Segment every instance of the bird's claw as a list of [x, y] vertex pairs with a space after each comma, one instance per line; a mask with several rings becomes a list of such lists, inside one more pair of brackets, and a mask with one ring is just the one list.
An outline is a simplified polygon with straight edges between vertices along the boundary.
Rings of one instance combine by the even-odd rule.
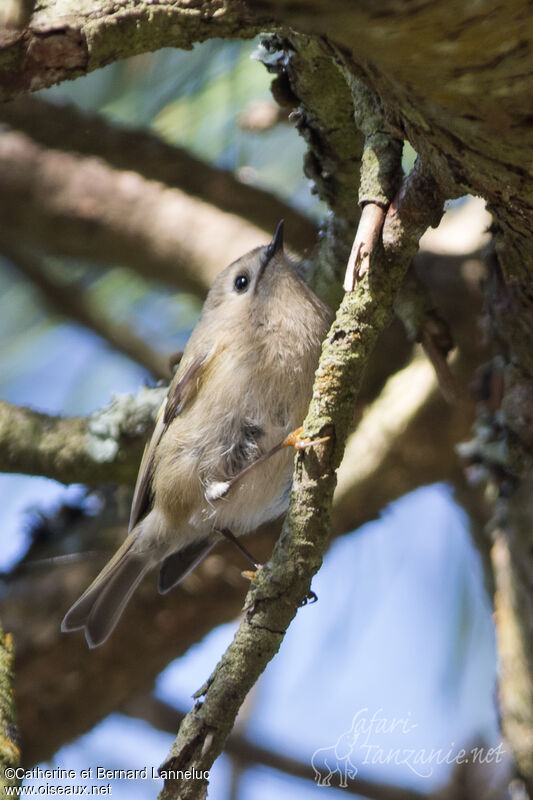
[[298, 450], [307, 448], [327, 441], [331, 438], [329, 436], [323, 437], [313, 440], [309, 438], [302, 439], [301, 435], [303, 431], [303, 427], [299, 427], [288, 435], [282, 443], [282, 447], [291, 446]]
[[315, 592], [311, 590], [310, 590], [306, 596], [301, 603], [300, 606], [301, 607], [317, 602], [318, 598]]

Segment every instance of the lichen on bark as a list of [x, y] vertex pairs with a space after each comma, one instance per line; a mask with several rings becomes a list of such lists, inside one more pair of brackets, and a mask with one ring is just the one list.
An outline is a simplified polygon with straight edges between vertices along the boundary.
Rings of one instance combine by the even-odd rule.
[[[0, 625], [0, 792], [5, 793], [6, 787], [17, 786], [21, 781], [12, 773], [20, 766], [20, 750], [16, 719], [14, 687], [14, 652], [12, 636], [5, 634]], [[6, 769], [11, 770], [11, 774], [6, 775]]]

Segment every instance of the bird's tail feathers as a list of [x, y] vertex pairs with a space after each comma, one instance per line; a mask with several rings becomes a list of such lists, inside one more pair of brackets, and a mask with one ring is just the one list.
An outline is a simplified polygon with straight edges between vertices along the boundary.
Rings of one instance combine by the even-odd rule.
[[66, 614], [61, 625], [62, 631], [68, 632], [84, 628], [88, 645], [92, 648], [104, 643], [115, 627], [133, 593], [146, 573], [154, 564], [153, 557], [148, 553], [136, 552], [132, 547], [135, 538], [130, 534], [114, 556], [85, 592]]

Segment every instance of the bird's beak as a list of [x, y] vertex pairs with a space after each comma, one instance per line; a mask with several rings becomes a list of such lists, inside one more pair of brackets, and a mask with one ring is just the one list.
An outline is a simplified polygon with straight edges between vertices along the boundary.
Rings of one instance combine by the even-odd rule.
[[268, 245], [267, 252], [267, 261], [271, 259], [274, 255], [280, 251], [283, 251], [283, 240], [284, 224], [284, 220], [281, 220], [278, 225], [272, 242]]
[[257, 286], [265, 271], [265, 269], [275, 255], [280, 252], [283, 252], [283, 236], [284, 220], [281, 220], [278, 225], [272, 242], [265, 248], [261, 258], [262, 261], [260, 270], [256, 282], [256, 286]]

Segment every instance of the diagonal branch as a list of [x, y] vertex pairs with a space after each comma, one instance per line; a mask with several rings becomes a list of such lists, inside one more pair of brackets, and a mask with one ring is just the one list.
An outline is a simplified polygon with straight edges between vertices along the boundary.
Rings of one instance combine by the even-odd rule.
[[114, 169], [100, 159], [44, 148], [24, 134], [14, 131], [5, 131], [0, 138], [0, 172], [2, 179], [0, 198], [1, 227], [9, 237], [57, 254], [82, 257], [113, 265], [120, 264], [134, 269], [150, 280], [159, 280], [202, 295], [225, 264], [270, 238], [271, 232], [266, 233], [232, 214], [226, 213], [203, 201], [132, 172]]
[[190, 800], [204, 796], [207, 781], [186, 782], [179, 776], [183, 770], [196, 769], [199, 774], [209, 769], [222, 749], [245, 696], [279, 648], [289, 624], [309, 593], [311, 578], [320, 567], [329, 539], [331, 505], [336, 481], [336, 471], [341, 461], [365, 367], [380, 332], [391, 318], [394, 299], [422, 234], [428, 225], [437, 224], [442, 213], [443, 198], [433, 179], [425, 175], [419, 161], [388, 212], [383, 232], [383, 247], [371, 270], [355, 292], [345, 296], [324, 346], [316, 377], [313, 398], [304, 427], [306, 435], [316, 439], [328, 434], [331, 440], [319, 453], [309, 452], [297, 456], [290, 508], [270, 562], [255, 576], [246, 603], [247, 612], [230, 646], [209, 679], [197, 693], [197, 703], [184, 720], [163, 769], [169, 771], [161, 796], [165, 800], [178, 797]]
[[170, 188], [175, 188], [225, 211], [238, 216], [265, 231], [274, 231], [280, 219], [285, 219], [288, 244], [300, 252], [311, 246], [316, 238], [316, 225], [305, 216], [263, 189], [244, 183], [225, 170], [217, 168], [194, 156], [182, 148], [168, 144], [153, 133], [143, 130], [132, 130], [110, 122], [102, 116], [82, 112], [73, 106], [54, 105], [36, 97], [22, 97], [17, 101], [0, 105], [0, 120], [14, 129], [26, 134], [36, 143], [46, 148], [100, 158], [116, 170], [136, 172], [148, 180], [160, 182]]
[[[316, 774], [312, 765], [253, 743], [246, 736], [233, 732], [228, 738], [224, 752], [240, 767], [253, 767], [258, 765], [279, 771], [287, 775], [316, 783]], [[176, 723], [181, 721], [185, 715], [172, 706], [150, 695], [144, 695], [133, 700], [122, 711], [128, 715], [142, 719], [158, 729], [172, 733], [175, 729]], [[350, 779], [346, 786], [335, 786], [347, 794], [372, 800], [425, 800], [428, 796], [414, 790], [379, 782], [358, 775]]]
[[113, 321], [108, 314], [95, 308], [87, 298], [83, 286], [69, 285], [52, 277], [40, 257], [4, 239], [0, 241], [0, 253], [4, 254], [15, 267], [37, 287], [48, 306], [55, 312], [80, 324], [96, 333], [114, 348], [144, 367], [156, 378], [168, 381], [171, 375], [169, 358], [153, 350], [148, 344], [138, 337], [127, 324]]
[[[88, 658], [84, 637], [61, 636], [59, 622], [69, 604], [78, 595], [123, 536], [127, 525], [127, 508], [113, 506], [110, 498], [97, 516], [73, 520], [71, 512], [45, 521], [56, 537], [45, 541], [46, 546], [32, 552], [33, 560], [70, 551], [83, 552], [105, 549], [97, 563], [88, 557], [42, 569], [34, 562], [22, 562], [15, 575], [10, 576], [0, 614], [15, 637], [18, 655], [17, 688], [24, 755], [28, 765], [51, 757], [60, 746], [86, 731], [117, 706], [119, 696], [124, 703], [152, 684], [160, 670], [217, 624], [237, 618], [242, 605], [244, 589], [239, 573], [242, 564], [234, 552], [222, 547], [162, 603], [150, 579], [144, 584], [111, 640]], [[434, 371], [426, 359], [420, 358], [388, 381], [382, 396], [371, 405], [349, 441], [339, 476], [332, 516], [334, 536], [343, 534], [378, 516], [382, 508], [398, 497], [428, 482], [440, 481], [461, 482], [461, 468], [453, 448], [468, 435], [473, 411], [472, 405], [460, 408], [446, 404], [438, 389]], [[254, 535], [250, 546], [262, 561], [268, 558], [280, 525], [273, 525], [266, 531]], [[470, 355], [465, 374], [470, 376], [479, 359]], [[140, 631], [143, 639], [145, 655], [141, 661], [137, 656]], [[109, 674], [120, 676], [120, 688], [108, 681]], [[82, 676], [84, 692], [71, 674]], [[37, 608], [34, 601], [35, 595], [41, 597]], [[46, 690], [38, 690], [45, 680]]]

